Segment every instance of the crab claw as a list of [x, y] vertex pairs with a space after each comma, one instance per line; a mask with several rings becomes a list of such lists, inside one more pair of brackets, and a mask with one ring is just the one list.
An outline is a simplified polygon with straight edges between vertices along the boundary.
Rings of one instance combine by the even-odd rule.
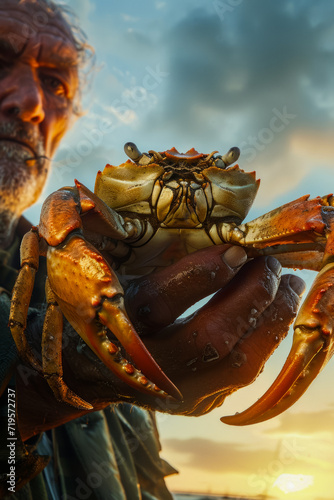
[[[182, 399], [180, 392], [164, 373], [150, 354], [134, 329], [125, 311], [123, 297], [123, 290], [116, 276], [98, 251], [80, 235], [72, 233], [63, 244], [56, 247], [49, 247], [47, 258], [49, 282], [57, 301], [64, 315], [86, 343], [109, 369], [115, 373], [123, 381], [141, 391], [164, 396], [168, 394], [177, 399]], [[111, 333], [118, 339], [137, 367], [136, 368], [121, 356], [119, 348], [114, 344], [110, 338]], [[143, 370], [142, 374], [139, 369]]]
[[283, 412], [290, 407], [300, 398], [327, 363], [333, 354], [334, 350], [334, 263], [330, 263], [319, 273], [312, 288], [305, 301], [296, 320], [293, 344], [287, 359], [280, 373], [272, 385], [260, 399], [245, 411], [231, 416], [222, 417], [221, 421], [227, 424], [239, 426], [259, 423], [272, 418]]
[[[99, 320], [116, 336], [129, 355], [137, 366], [142, 368], [146, 376], [155, 383], [168, 394], [179, 400], [182, 400], [182, 395], [173, 383], [166, 376], [144, 345], [131, 323], [125, 311], [123, 296], [116, 296], [113, 301], [104, 300], [101, 310], [98, 313]], [[149, 382], [145, 377], [128, 362], [124, 360], [125, 364], [124, 368], [127, 373], [133, 377], [130, 379], [126, 378], [126, 382], [138, 389], [138, 383], [145, 387]], [[113, 344], [107, 341], [107, 352], [99, 351], [96, 353], [105, 364], [110, 360], [110, 354], [114, 354]], [[132, 379], [135, 383], [130, 383]], [[118, 349], [115, 354], [119, 353]]]

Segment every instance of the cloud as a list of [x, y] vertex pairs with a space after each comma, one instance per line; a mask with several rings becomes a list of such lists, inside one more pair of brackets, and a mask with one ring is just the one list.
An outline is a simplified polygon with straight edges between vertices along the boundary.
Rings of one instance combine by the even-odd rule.
[[122, 13], [121, 16], [124, 21], [128, 23], [137, 23], [139, 20], [139, 18], [128, 14], [129, 13]]
[[320, 115], [329, 116], [328, 108], [319, 113], [319, 95], [330, 97], [334, 72], [330, 60], [333, 55], [333, 48], [323, 44], [324, 33], [332, 28], [325, 11], [316, 26], [312, 24], [310, 2], [306, 2], [295, 12], [288, 11], [288, 1], [274, 2], [253, 1], [244, 2], [222, 21], [219, 16], [203, 9], [194, 10], [166, 33], [164, 39], [169, 51], [169, 69], [172, 75], [164, 111], [167, 120], [177, 118], [174, 126], [182, 128], [186, 125], [195, 131], [199, 123], [191, 120], [200, 108], [210, 108], [216, 113], [219, 109], [226, 124], [230, 115], [240, 111], [248, 117], [248, 123], [243, 125], [250, 133], [264, 125], [273, 107], [287, 106], [288, 110], [298, 115], [298, 120], [304, 122], [308, 115], [320, 122]]
[[302, 466], [305, 473], [308, 471], [307, 456], [305, 455], [305, 464], [304, 460], [305, 448], [301, 443], [295, 440], [290, 440], [278, 441], [274, 445], [273, 449], [242, 444], [234, 442], [230, 443], [220, 443], [209, 439], [201, 438], [193, 438], [189, 439], [170, 439], [164, 440], [164, 453], [177, 452], [185, 457], [182, 463], [182, 467], [191, 467], [203, 471], [208, 471], [212, 473], [238, 473], [251, 474], [264, 468], [273, 468], [273, 462], [279, 462], [284, 470], [292, 472], [298, 471], [298, 467]]
[[304, 160], [313, 165], [319, 163], [326, 166], [333, 167], [334, 159], [334, 140], [333, 142], [334, 132], [333, 128], [329, 128], [323, 132], [300, 128], [300, 130], [292, 134], [290, 138], [290, 150], [297, 156], [304, 159]]
[[325, 433], [334, 435], [333, 423], [334, 419], [334, 409], [327, 409], [327, 410], [308, 412], [297, 412], [299, 413], [286, 412], [281, 415], [278, 420], [279, 425], [274, 428], [265, 430], [264, 433], [274, 435], [285, 435], [290, 434], [308, 436], [312, 436]]
[[110, 115], [114, 116], [117, 120], [124, 124], [129, 125], [137, 120], [138, 118], [136, 114], [133, 109], [127, 108], [126, 107], [125, 111], [121, 110], [116, 107], [112, 106], [109, 106], [107, 111], [109, 111]]
[[254, 460], [260, 467], [259, 456], [263, 457], [260, 461], [270, 459], [272, 452], [263, 448], [251, 449], [239, 443], [218, 443], [209, 439], [201, 438], [193, 438], [191, 439], [170, 439], [164, 440], [165, 450], [170, 449], [175, 452], [176, 451], [185, 456], [184, 465], [203, 470], [214, 472], [236, 472], [242, 470], [251, 472], [254, 465]]

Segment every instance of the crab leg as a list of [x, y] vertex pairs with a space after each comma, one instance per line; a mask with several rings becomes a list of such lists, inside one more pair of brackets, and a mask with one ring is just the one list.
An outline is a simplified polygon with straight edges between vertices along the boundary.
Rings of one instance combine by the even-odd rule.
[[[52, 289], [64, 315], [83, 339], [107, 367], [126, 383], [141, 391], [167, 396], [166, 392], [179, 400], [182, 396], [178, 390], [162, 371], [150, 354], [134, 329], [125, 311], [122, 288], [115, 274], [97, 250], [79, 234], [71, 233], [63, 243], [57, 247], [49, 247], [47, 255], [48, 275]], [[120, 356], [119, 350], [108, 336], [108, 330], [115, 335], [138, 368], [143, 369], [145, 375], [162, 389], [164, 393], [147, 380], [142, 374]]]
[[23, 237], [20, 250], [21, 258], [21, 268], [17, 279], [13, 289], [10, 313], [9, 324], [11, 331], [14, 340], [20, 357], [25, 361], [36, 369], [40, 373], [42, 373], [42, 367], [40, 362], [30, 347], [25, 335], [26, 323], [29, 305], [33, 289], [35, 277], [39, 264], [39, 239], [36, 230], [32, 229], [27, 233]]
[[[262, 397], [248, 409], [235, 415], [223, 417], [222, 422], [232, 425], [246, 425], [258, 423], [269, 419], [283, 412], [298, 400], [332, 356], [334, 349], [333, 319], [334, 315], [334, 286], [333, 238], [332, 227], [334, 223], [334, 214], [332, 206], [323, 213], [322, 208], [326, 203], [327, 197], [309, 201], [304, 198], [291, 203], [284, 207], [282, 211], [294, 209], [295, 219], [287, 218], [282, 225], [281, 211], [274, 211], [264, 216], [268, 223], [268, 227], [261, 230], [267, 245], [270, 238], [275, 244], [279, 243], [292, 242], [295, 234], [296, 242], [310, 241], [327, 238], [326, 246], [323, 251], [324, 261], [324, 267], [317, 276], [311, 289], [301, 308], [294, 325], [295, 330], [292, 348], [280, 373], [272, 385]], [[253, 243], [256, 239], [256, 224], [250, 222], [250, 232]], [[276, 215], [280, 220], [280, 224], [275, 227]], [[262, 242], [258, 242], [253, 246], [262, 246]], [[309, 216], [305, 222], [305, 211]], [[298, 217], [298, 210], [301, 209], [300, 217]], [[278, 244], [278, 253], [282, 250]], [[248, 229], [245, 224], [243, 230]], [[289, 231], [289, 223], [292, 229]], [[246, 231], [246, 242], [248, 236]], [[303, 237], [303, 227], [305, 232]]]
[[93, 409], [93, 406], [79, 397], [72, 391], [68, 387], [63, 380], [62, 357], [62, 344], [63, 316], [47, 278], [46, 283], [46, 297], [48, 305], [43, 326], [42, 339], [42, 348], [43, 374], [47, 381], [55, 396], [59, 401], [68, 403], [77, 408], [88, 410]]

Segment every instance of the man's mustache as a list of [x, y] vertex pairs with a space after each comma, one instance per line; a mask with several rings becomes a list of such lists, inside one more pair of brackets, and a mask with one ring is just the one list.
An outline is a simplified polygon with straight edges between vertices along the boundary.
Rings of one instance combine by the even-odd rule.
[[26, 147], [31, 150], [32, 154], [32, 158], [27, 158], [27, 161], [31, 160], [46, 159], [44, 146], [43, 142], [43, 138], [39, 135], [38, 130], [29, 126], [29, 124], [25, 124], [17, 122], [0, 122], [0, 140], [6, 140], [16, 142]]

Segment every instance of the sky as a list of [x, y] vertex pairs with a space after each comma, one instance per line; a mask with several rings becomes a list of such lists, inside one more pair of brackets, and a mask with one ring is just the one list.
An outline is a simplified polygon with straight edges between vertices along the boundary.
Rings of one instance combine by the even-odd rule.
[[[233, 145], [241, 148], [239, 164], [246, 171], [256, 170], [261, 186], [248, 220], [305, 194], [313, 196], [327, 194], [334, 191], [334, 3], [330, 0], [209, 0], [118, 0], [67, 0], [96, 51], [96, 69], [84, 96], [84, 115], [74, 126], [62, 144], [53, 164], [53, 170], [44, 196], [65, 185], [72, 185], [75, 177], [92, 189], [97, 171], [107, 163], [118, 164], [125, 160], [123, 145], [129, 141], [135, 142], [141, 151], [169, 149], [173, 146], [184, 152], [193, 147], [206, 154], [218, 149], [222, 155]], [[326, 367], [301, 400], [283, 415], [264, 423], [242, 428], [233, 428], [221, 423], [219, 417], [244, 409], [256, 400], [272, 382], [279, 371], [290, 348], [291, 334], [273, 356], [256, 382], [227, 399], [222, 407], [201, 418], [174, 417], [161, 414], [158, 418], [164, 457], [181, 472], [168, 480], [169, 487], [175, 491], [195, 491], [252, 495], [265, 494], [290, 500], [323, 500], [331, 498], [334, 484], [334, 397], [331, 380], [334, 376], [334, 362]], [[38, 223], [40, 203], [26, 213], [33, 223]], [[300, 271], [299, 275], [310, 284], [315, 273]]]

